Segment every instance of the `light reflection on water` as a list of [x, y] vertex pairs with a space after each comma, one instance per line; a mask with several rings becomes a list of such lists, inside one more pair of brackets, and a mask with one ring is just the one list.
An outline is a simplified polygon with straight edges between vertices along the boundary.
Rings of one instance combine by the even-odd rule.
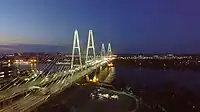
[[114, 80], [115, 76], [114, 77], [115, 73], [115, 68], [113, 67], [109, 67], [108, 69], [109, 73], [108, 71], [109, 74], [108, 75], [103, 82], [108, 83], [110, 83]]
[[110, 83], [114, 80], [115, 76], [114, 77], [115, 73], [115, 67], [108, 67], [106, 68], [100, 72], [97, 76], [97, 77], [100, 82], [109, 83]]

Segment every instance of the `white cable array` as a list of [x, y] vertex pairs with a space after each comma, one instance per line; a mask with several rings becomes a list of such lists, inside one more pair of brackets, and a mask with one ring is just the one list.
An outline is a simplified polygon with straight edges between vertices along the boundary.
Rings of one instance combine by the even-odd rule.
[[[32, 82], [33, 84], [35, 82], [40, 78], [45, 78], [44, 73], [44, 71], [42, 74], [36, 75], [38, 76], [34, 78], [34, 80], [27, 81], [25, 84], [23, 83], [22, 82], [17, 85], [18, 86], [12, 85], [7, 88], [6, 89], [6, 90], [10, 89], [14, 87], [18, 87], [23, 84], [25, 85], [29, 83], [30, 86]], [[54, 64], [54, 63], [58, 61], [60, 59], [56, 56], [52, 57], [55, 59], [49, 64], [45, 64], [42, 68], [41, 67], [39, 71], [44, 70], [51, 68]], [[34, 74], [31, 73], [31, 75], [30, 73], [28, 77], [32, 76]], [[15, 83], [20, 82], [18, 80], [13, 83]], [[47, 76], [49, 72], [50, 74], [50, 70], [47, 74]], [[43, 64], [45, 63], [44, 61]], [[48, 57], [47, 55], [46, 57]]]
[[[20, 82], [21, 80], [18, 78], [17, 77], [7, 84], [6, 84], [7, 85], [0, 89], [0, 91], [5, 89], [9, 89], [13, 87], [15, 87], [15, 85], [11, 85], [12, 83], [17, 83]], [[29, 78], [31, 75], [34, 75], [31, 73], [28, 75]], [[16, 86], [21, 85], [22, 83], [20, 83]], [[46, 59], [48, 56], [45, 57]], [[10, 85], [10, 86], [9, 86]]]

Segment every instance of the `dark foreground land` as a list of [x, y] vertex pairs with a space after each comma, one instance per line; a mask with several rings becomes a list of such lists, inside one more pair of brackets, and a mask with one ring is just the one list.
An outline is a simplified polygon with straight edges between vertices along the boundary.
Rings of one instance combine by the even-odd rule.
[[[71, 88], [67, 89], [63, 92], [57, 96], [53, 97], [47, 102], [38, 108], [37, 111], [42, 112], [134, 112], [136, 108], [136, 100], [133, 98], [132, 98], [129, 96], [115, 92], [109, 89], [101, 88], [99, 86], [88, 84], [90, 85], [74, 85]], [[114, 99], [102, 97], [98, 97], [98, 94], [108, 94], [109, 96], [116, 95], [118, 96], [118, 99]], [[92, 98], [91, 94], [92, 92], [93, 96]]]

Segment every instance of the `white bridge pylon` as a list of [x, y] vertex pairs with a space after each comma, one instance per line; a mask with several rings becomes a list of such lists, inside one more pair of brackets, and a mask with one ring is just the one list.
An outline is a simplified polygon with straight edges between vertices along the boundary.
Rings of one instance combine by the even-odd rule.
[[101, 52], [101, 59], [103, 59], [106, 55], [105, 47], [104, 43], [102, 43]]
[[108, 52], [107, 56], [113, 55], [112, 54], [111, 44], [109, 42], [108, 47], [108, 49], [107, 54]]
[[74, 65], [74, 54], [76, 49], [78, 49], [78, 52], [80, 64], [80, 65], [82, 69], [82, 62], [81, 57], [80, 44], [78, 32], [76, 29], [74, 32], [73, 48], [72, 51], [72, 56], [71, 65], [71, 69], [73, 69]]
[[[83, 67], [81, 53], [80, 46], [79, 35], [77, 30], [75, 30], [74, 33], [73, 45], [72, 52], [71, 68], [72, 70], [74, 67], [75, 50], [77, 49], [78, 50], [79, 62], [81, 68]], [[92, 30], [89, 30], [88, 36], [88, 40], [86, 54], [85, 61], [84, 65], [85, 63], [87, 68], [87, 63], [89, 60], [88, 61], [89, 55], [89, 50], [92, 50], [93, 55], [93, 59], [91, 60], [95, 61], [96, 60], [95, 47], [94, 40], [94, 36]], [[102, 59], [107, 55], [107, 56], [113, 55], [112, 54], [111, 45], [109, 42], [108, 46], [108, 50], [107, 54], [106, 53], [106, 52], [104, 44], [102, 44], [101, 53], [101, 59]]]
[[89, 56], [89, 50], [91, 49], [93, 53], [93, 60], [96, 60], [95, 47], [94, 42], [94, 38], [92, 30], [89, 30], [88, 39], [87, 48], [86, 55], [85, 64], [87, 65], [88, 60]]

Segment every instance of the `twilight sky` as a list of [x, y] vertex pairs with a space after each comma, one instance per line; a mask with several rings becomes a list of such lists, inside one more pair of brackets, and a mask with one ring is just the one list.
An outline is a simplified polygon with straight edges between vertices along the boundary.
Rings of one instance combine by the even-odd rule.
[[[38, 51], [36, 50], [58, 51], [57, 46], [63, 45], [58, 50], [65, 51], [65, 46], [71, 47], [73, 36], [73, 31], [78, 28], [81, 42], [82, 45], [86, 46], [86, 41], [89, 28], [94, 31], [94, 36], [97, 47], [102, 42], [106, 43], [111, 42], [113, 47], [114, 52], [121, 53], [162, 53], [166, 52], [179, 53], [199, 53], [200, 49], [200, 0], [0, 0], [0, 50], [11, 50], [13, 49], [23, 51]], [[30, 44], [40, 44], [41, 50], [38, 45], [31, 45], [31, 47], [27, 47]], [[51, 47], [47, 47], [47, 45], [51, 45]], [[13, 48], [9, 46], [15, 46]]]

